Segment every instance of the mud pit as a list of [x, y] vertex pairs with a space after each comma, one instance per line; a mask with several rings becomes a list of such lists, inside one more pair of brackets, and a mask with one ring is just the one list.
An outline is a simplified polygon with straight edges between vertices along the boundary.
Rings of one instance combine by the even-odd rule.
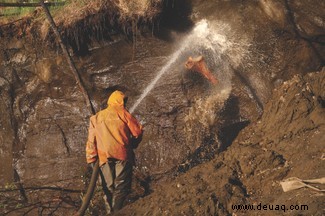
[[[135, 114], [145, 126], [145, 135], [136, 153], [138, 159], [133, 191], [127, 203], [135, 202], [124, 209], [126, 214], [189, 214], [226, 215], [232, 213], [231, 204], [241, 204], [262, 202], [266, 204], [298, 203], [311, 205], [311, 214], [318, 214], [324, 197], [304, 189], [297, 192], [283, 193], [277, 182], [292, 175], [307, 179], [325, 176], [319, 153], [323, 142], [324, 88], [323, 73], [302, 76], [308, 72], [321, 70], [324, 62], [324, 26], [321, 15], [322, 1], [312, 4], [308, 1], [273, 3], [264, 1], [256, 2], [218, 1], [214, 2], [193, 1], [184, 8], [185, 0], [166, 4], [158, 28], [153, 33], [143, 28], [137, 38], [136, 45], [115, 30], [111, 40], [93, 41], [85, 40], [85, 44], [78, 44], [70, 38], [71, 49], [78, 49], [73, 57], [89, 92], [95, 109], [99, 110], [106, 101], [108, 95], [117, 88], [129, 95], [128, 109], [133, 106], [146, 88], [161, 70], [165, 70], [161, 77], [135, 110]], [[3, 195], [1, 211], [19, 215], [26, 212], [48, 214], [53, 211], [57, 214], [74, 212], [80, 204], [79, 196], [84, 187], [86, 168], [84, 150], [89, 115], [80, 92], [59, 49], [54, 46], [44, 49], [44, 42], [29, 37], [17, 38], [7, 36], [1, 32], [1, 112], [1, 161], [1, 184], [16, 189]], [[208, 67], [221, 83], [214, 86], [199, 73], [186, 71], [184, 64], [188, 56], [204, 55]], [[88, 213], [94, 215], [103, 214], [101, 195], [98, 191]], [[192, 34], [194, 30], [203, 19], [208, 25]], [[82, 34], [77, 28], [66, 29], [69, 34], [77, 33]], [[26, 192], [18, 191], [22, 185]], [[302, 75], [294, 78], [295, 73]], [[305, 93], [299, 91], [305, 88]]]

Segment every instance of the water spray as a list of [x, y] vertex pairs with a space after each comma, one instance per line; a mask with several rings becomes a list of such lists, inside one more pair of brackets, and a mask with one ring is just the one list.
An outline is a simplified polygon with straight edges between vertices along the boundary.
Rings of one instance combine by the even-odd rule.
[[[212, 69], [218, 66], [218, 87], [214, 87], [221, 91], [226, 88], [231, 88], [232, 69], [238, 67], [242, 62], [243, 58], [249, 54], [248, 49], [250, 45], [243, 41], [241, 42], [237, 40], [235, 41], [227, 38], [226, 33], [231, 33], [231, 29], [226, 23], [216, 23], [212, 26], [205, 18], [197, 23], [191, 32], [184, 38], [177, 51], [172, 54], [167, 62], [160, 70], [155, 77], [143, 91], [141, 95], [130, 109], [132, 114], [142, 101], [150, 92], [165, 73], [167, 73], [174, 64], [179, 58], [184, 57], [184, 53], [190, 53], [190, 55], [199, 56], [204, 55], [207, 64], [209, 62]], [[204, 73], [200, 72], [213, 83], [217, 83], [213, 78], [213, 74]]]
[[173, 65], [184, 50], [193, 42], [193, 36], [200, 37], [206, 37], [208, 32], [208, 24], [206, 20], [202, 20], [196, 24], [196, 26], [190, 34], [185, 38], [180, 47], [170, 58], [170, 59], [162, 69], [158, 72], [156, 76], [149, 84], [144, 90], [143, 92], [135, 103], [130, 109], [130, 112], [133, 113], [136, 108], [154, 87], [163, 74], [165, 74], [168, 69]]

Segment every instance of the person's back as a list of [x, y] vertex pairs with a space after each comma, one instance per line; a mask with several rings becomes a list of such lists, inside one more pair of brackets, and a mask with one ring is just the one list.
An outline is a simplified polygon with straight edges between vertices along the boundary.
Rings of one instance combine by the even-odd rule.
[[131, 185], [132, 167], [134, 163], [134, 157], [133, 148], [134, 148], [132, 140], [142, 136], [142, 127], [138, 122], [124, 107], [124, 103], [125, 97], [123, 93], [119, 91], [114, 91], [108, 99], [108, 107], [90, 118], [90, 122], [88, 139], [86, 147], [86, 151], [87, 163], [94, 163], [98, 157], [101, 170], [101, 175], [103, 183], [103, 188], [109, 205], [109, 209], [113, 210], [117, 210], [121, 208], [125, 197]]

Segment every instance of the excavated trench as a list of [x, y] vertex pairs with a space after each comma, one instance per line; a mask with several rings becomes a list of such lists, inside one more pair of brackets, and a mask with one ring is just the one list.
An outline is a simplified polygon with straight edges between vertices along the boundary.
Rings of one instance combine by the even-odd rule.
[[[74, 55], [73, 59], [78, 69], [96, 111], [104, 108], [108, 95], [116, 89], [124, 91], [129, 97], [127, 108], [131, 108], [160, 71], [166, 70], [134, 111], [135, 115], [145, 127], [144, 139], [136, 151], [137, 163], [133, 192], [129, 199], [129, 203], [154, 192], [156, 182], [166, 182], [192, 170], [198, 165], [213, 160], [221, 154], [225, 154], [242, 129], [259, 119], [273, 89], [294, 75], [319, 70], [324, 62], [324, 24], [317, 20], [321, 19], [321, 9], [306, 2], [292, 3], [285, 1], [278, 3], [263, 1], [258, 2], [226, 1], [207, 2], [193, 0], [190, 5], [184, 1], [167, 1], [158, 21], [146, 25], [146, 21], [140, 22], [137, 34], [132, 33], [132, 23], [124, 28], [113, 26], [115, 14], [107, 18], [107, 12], [102, 11], [92, 17], [88, 17], [65, 30], [64, 37]], [[52, 187], [51, 197], [59, 197], [63, 203], [58, 212], [74, 212], [80, 203], [78, 196], [83, 188], [88, 176], [84, 153], [89, 115], [83, 97], [58, 46], [38, 39], [36, 29], [32, 29], [34, 37], [9, 37], [12, 26], [6, 29], [7, 33], [1, 35], [0, 71], [1, 101], [1, 161], [1, 186], [15, 182], [15, 187], [26, 187], [25, 191], [20, 190], [20, 199], [5, 202], [5, 212], [11, 211], [18, 204], [26, 206], [43, 198], [50, 203], [49, 212], [55, 204], [43, 187]], [[218, 85], [213, 85], [197, 72], [186, 70], [184, 65], [189, 56], [203, 55], [209, 68], [219, 81]], [[227, 187], [237, 187], [246, 198], [248, 191], [237, 173], [233, 173]], [[207, 180], [205, 174], [196, 184], [202, 183], [202, 191]], [[96, 203], [100, 206], [99, 198], [89, 212], [96, 215]], [[211, 202], [218, 202], [219, 195], [211, 195]], [[284, 162], [276, 156], [270, 156], [271, 160]], [[215, 168], [225, 170], [221, 161]], [[41, 203], [36, 209], [47, 209]], [[75, 189], [75, 193], [70, 193], [65, 189]], [[224, 214], [230, 209], [224, 206]], [[215, 175], [222, 182], [222, 177]], [[20, 213], [27, 209], [21, 208]], [[306, 15], [307, 21], [302, 19]]]

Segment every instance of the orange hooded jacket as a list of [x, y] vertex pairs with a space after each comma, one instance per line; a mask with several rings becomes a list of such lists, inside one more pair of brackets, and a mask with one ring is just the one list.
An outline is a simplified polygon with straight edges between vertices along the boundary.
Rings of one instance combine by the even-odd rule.
[[98, 156], [100, 166], [107, 162], [107, 158], [114, 158], [120, 160], [127, 160], [133, 163], [134, 159], [133, 147], [131, 142], [132, 136], [135, 138], [139, 137], [142, 133], [142, 127], [139, 123], [124, 107], [124, 103], [125, 95], [119, 91], [114, 91], [108, 99], [108, 107], [92, 116], [90, 119], [89, 132], [86, 147], [86, 155], [87, 163], [95, 162]]

